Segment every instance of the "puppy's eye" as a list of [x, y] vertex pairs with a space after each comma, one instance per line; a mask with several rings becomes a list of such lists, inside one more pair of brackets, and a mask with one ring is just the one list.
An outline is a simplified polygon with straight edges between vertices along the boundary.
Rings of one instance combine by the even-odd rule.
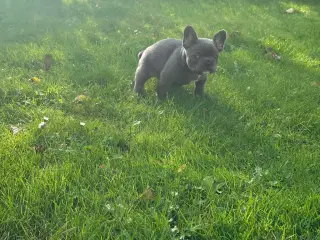
[[194, 53], [193, 58], [198, 59], [199, 59], [200, 55], [199, 57], [199, 54], [195, 54]]

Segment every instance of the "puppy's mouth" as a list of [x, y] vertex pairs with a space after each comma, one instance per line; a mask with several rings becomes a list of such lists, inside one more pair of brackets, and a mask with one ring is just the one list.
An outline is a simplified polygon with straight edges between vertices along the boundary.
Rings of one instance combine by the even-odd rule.
[[195, 71], [193, 72], [199, 75], [201, 75], [205, 72], [199, 71]]
[[216, 72], [216, 70], [212, 68], [196, 68], [198, 67], [191, 68], [189, 67], [190, 70], [194, 73], [198, 75], [209, 74], [211, 74]]
[[192, 72], [198, 75], [202, 75], [203, 73], [203, 71], [199, 71], [198, 69], [193, 68], [189, 68], [191, 72]]
[[216, 72], [212, 70], [208, 70], [202, 71], [194, 70], [193, 72], [199, 75], [207, 74], [211, 74]]

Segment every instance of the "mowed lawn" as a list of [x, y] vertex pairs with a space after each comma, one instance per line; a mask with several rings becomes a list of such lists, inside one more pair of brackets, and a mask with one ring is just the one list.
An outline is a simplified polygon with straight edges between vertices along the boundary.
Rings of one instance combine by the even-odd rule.
[[[316, 0], [269, 0], [172, 0], [60, 0], [0, 0], [0, 240], [26, 239], [230, 239], [320, 239], [320, 2]], [[155, 93], [155, 78], [146, 83], [147, 97], [139, 98], [133, 94], [131, 86], [138, 60], [137, 53], [154, 42], [167, 37], [181, 38], [185, 25], [192, 25], [200, 37], [212, 37], [219, 29], [226, 29], [229, 33], [224, 52], [220, 54], [218, 72], [210, 76], [202, 99], [193, 96], [194, 84], [175, 90], [166, 101], [158, 102]], [[54, 61], [49, 71], [43, 70], [43, 56], [50, 53]], [[280, 57], [280, 61], [264, 50], [269, 46]], [[44, 128], [38, 128], [44, 117], [48, 118]], [[283, 12], [291, 7], [298, 10], [291, 14]]]

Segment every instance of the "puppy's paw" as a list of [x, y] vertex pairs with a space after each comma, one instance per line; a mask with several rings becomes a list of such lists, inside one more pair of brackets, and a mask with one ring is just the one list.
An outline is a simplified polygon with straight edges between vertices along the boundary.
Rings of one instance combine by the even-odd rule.
[[144, 95], [145, 94], [145, 90], [144, 87], [141, 87], [135, 84], [133, 88], [133, 92], [137, 94], [138, 95]]
[[167, 93], [161, 92], [157, 92], [157, 99], [160, 101], [164, 101], [167, 97], [168, 96]]
[[197, 87], [194, 91], [195, 98], [196, 97], [202, 98], [204, 95], [204, 90], [203, 89], [199, 89]]

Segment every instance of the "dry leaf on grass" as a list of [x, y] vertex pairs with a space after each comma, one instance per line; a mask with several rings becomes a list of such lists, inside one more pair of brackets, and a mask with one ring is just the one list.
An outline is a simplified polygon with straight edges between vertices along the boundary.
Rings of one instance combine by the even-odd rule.
[[42, 153], [46, 150], [45, 149], [43, 145], [38, 145], [34, 147], [34, 149], [36, 152], [37, 153]]
[[36, 77], [33, 77], [29, 80], [33, 83], [39, 83], [40, 82], [40, 78]]
[[282, 59], [281, 58], [271, 47], [267, 47], [264, 52], [266, 56], [270, 56], [268, 57], [278, 60]]
[[135, 120], [133, 124], [133, 126], [136, 126], [141, 124], [141, 121]]
[[74, 102], [79, 103], [84, 101], [88, 99], [87, 98], [85, 95], [82, 94], [78, 96], [74, 99], [73, 103]]
[[155, 195], [153, 190], [148, 186], [144, 192], [140, 195], [140, 198], [144, 200], [155, 200]]
[[39, 129], [42, 129], [46, 127], [46, 122], [41, 122], [38, 126]]
[[233, 31], [227, 35], [229, 35], [229, 37], [231, 37], [237, 36], [241, 35], [241, 32], [237, 30]]
[[9, 125], [11, 126], [9, 127], [13, 135], [15, 135], [19, 133], [20, 131], [21, 130], [17, 127], [13, 125]]
[[285, 12], [289, 14], [291, 14], [296, 12], [296, 9], [292, 8], [290, 8], [285, 11]]
[[178, 173], [183, 172], [186, 167], [186, 164], [184, 164], [180, 166], [177, 171]]
[[161, 166], [164, 165], [164, 162], [159, 160], [153, 160], [153, 163]]
[[320, 81], [315, 81], [310, 84], [313, 86], [320, 87]]

